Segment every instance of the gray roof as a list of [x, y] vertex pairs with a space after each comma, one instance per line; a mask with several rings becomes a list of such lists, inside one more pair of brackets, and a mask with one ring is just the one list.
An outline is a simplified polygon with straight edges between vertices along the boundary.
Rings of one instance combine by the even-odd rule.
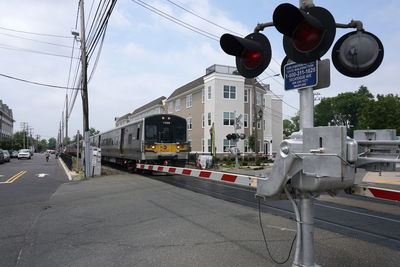
[[136, 109], [131, 113], [132, 115], [137, 114], [153, 106], [158, 105], [163, 105], [163, 100], [167, 99], [166, 98], [165, 96], [162, 96], [144, 105], [143, 106]]
[[203, 81], [204, 76], [201, 77], [196, 79], [176, 89], [168, 98], [169, 99], [170, 99], [176, 96], [183, 94], [183, 93], [188, 91], [194, 88], [203, 84], [204, 84], [204, 79]]

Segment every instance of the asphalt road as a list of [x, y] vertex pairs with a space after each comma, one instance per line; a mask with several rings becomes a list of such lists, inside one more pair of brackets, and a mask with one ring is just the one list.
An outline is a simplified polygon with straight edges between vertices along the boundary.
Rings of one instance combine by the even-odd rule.
[[[35, 224], [27, 236], [17, 266], [219, 266], [277, 266], [267, 254], [259, 225], [258, 210], [247, 197], [254, 193], [249, 190], [242, 190], [228, 184], [205, 183], [197, 179], [178, 176], [156, 176], [150, 177], [134, 174], [123, 174], [92, 179], [84, 181], [66, 183], [60, 186], [48, 203], [49, 208], [42, 211]], [[316, 262], [324, 266], [397, 266], [400, 259], [399, 248], [389, 242], [383, 242], [386, 238], [381, 236], [381, 232], [376, 233], [375, 240], [362, 237], [370, 230], [359, 231], [355, 234], [337, 232], [340, 227], [337, 223], [331, 223], [332, 230], [327, 230], [321, 227], [321, 215], [319, 210], [317, 225], [315, 230]], [[274, 258], [280, 261], [286, 258], [289, 252], [291, 243], [295, 235], [295, 224], [287, 211], [277, 207], [263, 205], [261, 215], [269, 247]], [[344, 218], [351, 215], [352, 226], [360, 225], [364, 227], [370, 223], [380, 224], [379, 218], [360, 214], [369, 213], [369, 209], [348, 211], [346, 207], [334, 204], [335, 209], [330, 208], [326, 211], [332, 217]], [[393, 220], [384, 227], [398, 227], [397, 222], [399, 218], [396, 211], [379, 215]], [[291, 266], [292, 258], [283, 266]], [[361, 213], [354, 217], [356, 211]], [[316, 204], [327, 204], [322, 201]], [[398, 233], [393, 231], [392, 237]]]
[[11, 159], [10, 163], [5, 163], [0, 166], [0, 266], [15, 266], [26, 238], [35, 222], [42, 211], [47, 209], [48, 201], [51, 196], [56, 190], [60, 184], [67, 181], [65, 173], [54, 156], [47, 163], [43, 154], [35, 154], [31, 160], [25, 160]]
[[[364, 197], [346, 195], [342, 192], [337, 198], [325, 195], [321, 198], [317, 198], [314, 202], [315, 222], [315, 226], [351, 237], [353, 237], [385, 246], [400, 251], [400, 216], [399, 203], [389, 201], [368, 199]], [[211, 196], [254, 208], [258, 208], [258, 200], [254, 199], [256, 189], [223, 183], [197, 178], [188, 178], [184, 176], [176, 175], [160, 175], [156, 176], [148, 176], [149, 178], [159, 180], [180, 187]], [[291, 219], [295, 218], [292, 206], [289, 201], [283, 200], [277, 201], [261, 201], [261, 211]]]

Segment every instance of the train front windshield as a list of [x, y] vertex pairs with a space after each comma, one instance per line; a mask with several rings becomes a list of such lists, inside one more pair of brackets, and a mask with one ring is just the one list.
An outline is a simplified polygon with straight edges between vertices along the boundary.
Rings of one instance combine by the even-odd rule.
[[149, 142], [166, 143], [186, 142], [186, 120], [180, 118], [168, 116], [164, 116], [164, 121], [160, 115], [160, 117], [156, 116], [156, 117], [147, 118], [145, 126], [145, 140]]

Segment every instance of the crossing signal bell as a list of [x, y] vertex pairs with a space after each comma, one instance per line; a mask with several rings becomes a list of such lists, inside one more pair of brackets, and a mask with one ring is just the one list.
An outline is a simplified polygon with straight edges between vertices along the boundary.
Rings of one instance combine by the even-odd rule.
[[328, 51], [334, 40], [336, 32], [336, 26], [335, 21], [331, 13], [326, 9], [319, 7], [312, 7], [304, 9], [300, 9], [293, 5], [286, 3], [278, 6], [273, 13], [273, 19], [274, 25], [278, 31], [284, 34], [283, 40], [283, 44], [286, 55], [292, 60], [297, 63], [307, 63], [319, 59]]
[[237, 140], [242, 139], [242, 140], [246, 138], [246, 135], [242, 133], [242, 134], [235, 133], [231, 133], [231, 134], [226, 135], [227, 140]]
[[244, 38], [229, 34], [224, 34], [220, 39], [220, 45], [224, 52], [228, 54], [236, 57], [236, 65], [237, 69], [241, 75], [247, 78], [252, 78], [256, 77], [262, 73], [268, 66], [271, 60], [272, 55], [270, 42], [266, 36], [260, 33], [256, 32], [248, 35]]

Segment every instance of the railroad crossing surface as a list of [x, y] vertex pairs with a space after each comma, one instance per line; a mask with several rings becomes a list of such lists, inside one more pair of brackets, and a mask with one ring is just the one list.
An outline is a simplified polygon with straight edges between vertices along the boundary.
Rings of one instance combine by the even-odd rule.
[[[48, 202], [47, 209], [43, 210], [27, 235], [17, 262], [16, 266], [275, 266], [267, 254], [260, 228], [256, 200], [250, 198], [239, 200], [240, 195], [255, 195], [247, 188], [208, 180], [201, 188], [194, 184], [203, 180], [176, 175], [172, 176], [146, 176], [134, 174], [122, 174], [62, 184]], [[316, 261], [323, 266], [397, 266], [400, 259], [400, 241], [384, 243], [385, 237], [376, 235], [366, 238], [362, 237], [367, 230], [353, 234], [339, 233], [332, 224], [330, 230], [325, 230], [317, 226], [315, 235], [316, 239]], [[277, 208], [267, 207], [263, 205], [261, 215], [269, 247], [275, 259], [281, 261], [288, 255], [295, 232], [295, 223], [287, 216], [280, 216]], [[388, 214], [386, 223], [393, 224], [393, 228], [399, 228], [400, 215]], [[353, 214], [361, 220], [351, 223], [355, 226], [367, 223], [361, 214], [367, 212], [358, 210], [358, 214]], [[217, 197], [229, 191], [231, 195], [224, 200]], [[293, 254], [292, 250], [291, 259], [283, 266], [291, 266]], [[343, 212], [343, 218], [350, 217], [352, 213]], [[214, 197], [207, 195], [205, 191], [214, 192]], [[184, 188], [176, 187], [179, 182]], [[392, 234], [399, 235], [395, 230]], [[376, 213], [371, 216], [379, 217]], [[326, 212], [332, 214], [333, 210]]]

